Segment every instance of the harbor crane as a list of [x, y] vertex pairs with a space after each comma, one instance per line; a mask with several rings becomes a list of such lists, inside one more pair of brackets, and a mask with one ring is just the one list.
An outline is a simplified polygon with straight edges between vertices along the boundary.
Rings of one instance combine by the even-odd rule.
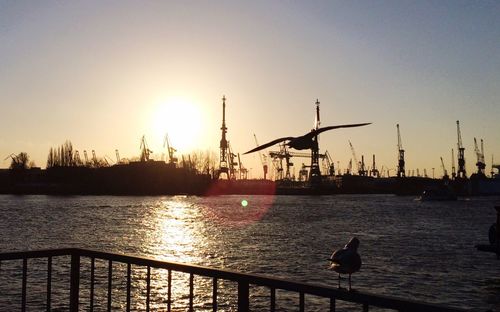
[[444, 180], [448, 180], [449, 178], [447, 170], [446, 170], [444, 162], [443, 157], [440, 157], [442, 170], [443, 170], [443, 178]]
[[97, 166], [98, 162], [95, 151], [96, 150], [92, 150], [92, 157], [93, 165], [96, 166]]
[[400, 132], [399, 124], [397, 124], [397, 128], [398, 146], [398, 162], [397, 173], [397, 177], [405, 177], [405, 165], [404, 152], [405, 152], [402, 146], [402, 142]]
[[485, 176], [485, 169], [486, 168], [484, 154], [484, 148], [483, 139], [481, 139], [481, 151], [478, 147], [478, 144], [476, 139], [474, 136], [474, 150], [476, 154], [477, 158], [477, 160], [476, 165], [478, 169], [477, 174]]
[[148, 146], [144, 134], [141, 139], [140, 149], [141, 149], [140, 161], [142, 162], [149, 161], [150, 154], [152, 153]]
[[451, 160], [452, 162], [451, 163], [452, 177], [453, 181], [456, 177], [456, 170], [455, 163], [454, 150], [452, 147], [451, 154]]
[[[353, 146], [350, 140], [348, 142], [350, 146], [351, 151], [353, 156], [354, 163], [356, 164], [358, 173], [358, 175], [361, 170], [360, 167], [360, 163], [358, 162], [356, 154]], [[351, 167], [352, 167], [352, 163], [351, 162]], [[352, 172], [352, 168], [351, 169]]]
[[236, 179], [236, 167], [238, 166], [238, 162], [234, 161], [237, 156], [234, 152], [233, 154], [230, 144], [228, 144], [228, 148], [229, 166], [229, 179], [234, 180]]
[[335, 174], [335, 166], [333, 161], [328, 151], [326, 150], [324, 154], [325, 155], [320, 155], [323, 161], [323, 166], [325, 171], [328, 172], [329, 177], [330, 176], [334, 176]]
[[238, 160], [239, 174], [239, 179], [241, 179], [246, 180], [248, 176], [248, 169], [244, 167], [241, 161], [240, 154], [239, 152], [237, 155]]
[[[290, 161], [292, 154], [288, 150], [286, 144], [280, 144], [280, 150], [276, 152], [270, 151], [269, 155], [273, 160], [273, 165], [276, 170], [276, 175], [275, 179], [282, 180], [282, 179], [289, 180], [291, 179], [290, 169], [294, 164]], [[285, 175], [283, 178], [283, 159], [285, 159], [286, 165]]]
[[77, 166], [81, 166], [82, 164], [81, 158], [80, 157], [79, 152], [77, 149], [75, 152], [74, 160], [74, 164]]
[[225, 117], [226, 99], [224, 95], [222, 99], [223, 105], [222, 124], [221, 129], [220, 152], [219, 167], [216, 175], [218, 180], [221, 174], [225, 174], [227, 179], [230, 180], [230, 166], [232, 166], [232, 161], [230, 162], [228, 158], [230, 156], [229, 149], [229, 143], [226, 137], [227, 132], [228, 128], [226, 126]]
[[167, 163], [175, 165], [178, 161], [178, 160], [175, 156], [174, 158], [174, 154], [177, 150], [174, 148], [170, 146], [170, 143], [168, 134], [166, 134], [164, 140], [163, 146], [165, 149], [165, 145], [167, 147], [167, 151], [169, 159], [169, 162]]
[[372, 176], [376, 177], [380, 177], [380, 173], [378, 169], [376, 167], [375, 154], [373, 154], [373, 158], [372, 167], [371, 171], [370, 171]]
[[84, 152], [85, 166], [89, 166], [89, 162], [88, 155], [86, 150], [82, 151]]
[[[264, 156], [259, 150], [259, 155], [263, 170], [264, 176], [264, 180], [266, 180], [267, 173], [268, 173], [267, 157], [264, 153]], [[254, 136], [255, 142], [257, 147], [259, 147], [259, 145], [256, 136], [254, 132]]]
[[465, 179], [466, 177], [465, 158], [464, 154], [465, 148], [463, 147], [461, 134], [459, 121], [457, 119], [456, 123], [457, 127], [457, 133], [458, 141], [457, 139], [458, 157], [457, 155], [458, 161], [458, 165], [457, 178], [461, 179]]
[[492, 178], [493, 178], [495, 173], [494, 168], [495, 168], [494, 163], [494, 156], [492, 153], [491, 162], [491, 169], [490, 173]]
[[351, 149], [354, 161], [355, 162], [357, 167], [358, 175], [363, 176], [365, 176], [367, 172], [366, 173], [364, 161], [364, 157], [362, 154], [362, 160], [360, 161], [358, 161], [355, 150], [350, 140], [348, 141]]

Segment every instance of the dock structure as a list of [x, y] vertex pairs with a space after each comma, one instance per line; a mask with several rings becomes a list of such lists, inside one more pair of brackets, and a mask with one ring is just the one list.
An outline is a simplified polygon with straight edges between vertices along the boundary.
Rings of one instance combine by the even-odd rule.
[[[109, 312], [112, 306], [121, 306], [131, 311], [132, 303], [144, 306], [147, 312], [156, 310], [151, 301], [152, 284], [157, 286], [152, 269], [164, 271], [168, 279], [165, 297], [162, 301], [167, 303], [167, 311], [178, 310], [172, 299], [172, 290], [179, 287], [172, 279], [172, 274], [186, 274], [189, 278], [187, 307], [183, 306], [188, 311], [195, 311], [195, 279], [200, 280], [208, 278], [212, 280], [212, 311], [218, 311], [218, 299], [219, 285], [228, 282], [236, 283], [235, 292], [237, 310], [241, 312], [250, 311], [252, 305], [250, 292], [254, 286], [263, 287], [269, 289], [269, 303], [270, 311], [275, 311], [277, 299], [284, 292], [295, 294], [299, 296], [298, 311], [306, 311], [306, 297], [313, 296], [326, 299], [324, 311], [335, 311], [337, 302], [347, 302], [358, 304], [361, 311], [369, 311], [370, 306], [399, 311], [434, 311], [438, 312], [465, 311], [460, 309], [422, 302], [372, 294], [359, 291], [351, 291], [337, 288], [298, 282], [261, 275], [249, 274], [200, 266], [164, 261], [134, 256], [75, 248], [0, 253], [0, 271], [4, 271], [6, 264], [11, 262], [22, 263], [16, 266], [21, 272], [12, 275], [12, 279], [21, 278], [20, 301], [21, 311], [27, 311], [27, 298], [33, 296], [27, 292], [32, 287], [28, 287], [28, 273], [37, 276], [43, 276], [43, 272], [36, 271], [42, 267], [46, 268], [46, 287], [45, 300], [45, 311], [52, 311], [52, 296], [56, 284], [51, 281], [62, 277], [55, 274], [69, 274], [69, 293], [66, 289], [55, 289], [59, 293], [63, 292], [69, 295], [65, 309], [74, 312], [79, 311], [79, 307], [86, 307], [92, 312], [96, 306], [97, 291], [107, 291], [107, 306]], [[145, 302], [132, 302], [132, 291], [138, 281], [135, 279], [141, 279], [146, 282]], [[44, 262], [45, 258], [47, 266], [39, 265], [28, 269], [28, 264]], [[118, 290], [113, 287], [118, 278], [123, 282]], [[126, 265], [126, 270], [117, 270], [113, 268]], [[146, 274], [137, 274], [137, 270], [146, 270]], [[0, 292], [0, 303], [5, 295]], [[103, 283], [102, 278], [107, 278], [107, 284]], [[11, 285], [18, 285], [11, 279]], [[37, 290], [44, 289], [38, 285]], [[68, 276], [63, 276], [67, 281]], [[98, 275], [101, 279], [97, 282]], [[103, 273], [102, 269], [108, 272]], [[101, 299], [106, 298], [105, 294]], [[100, 265], [96, 265], [97, 260]]]

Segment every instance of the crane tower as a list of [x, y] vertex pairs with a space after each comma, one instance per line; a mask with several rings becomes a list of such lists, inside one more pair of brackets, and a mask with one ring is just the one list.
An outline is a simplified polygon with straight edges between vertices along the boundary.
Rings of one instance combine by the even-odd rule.
[[[310, 175], [309, 179], [314, 182], [315, 181], [321, 178], [321, 175], [319, 163], [319, 152], [318, 135], [316, 135], [313, 139], [313, 145], [311, 149], [311, 158]], [[316, 113], [315, 130], [319, 129], [320, 123], [320, 109], [319, 107], [320, 103], [318, 99], [317, 99], [315, 103], [316, 105]]]
[[397, 176], [400, 177], [405, 177], [405, 169], [404, 150], [402, 147], [402, 142], [400, 133], [399, 124], [397, 124], [398, 147], [398, 163]]
[[229, 157], [229, 143], [226, 138], [227, 130], [225, 119], [225, 111], [226, 105], [225, 103], [226, 99], [224, 95], [222, 99], [223, 103], [222, 125], [221, 128], [222, 133], [220, 143], [220, 155], [219, 168], [217, 174], [217, 178], [220, 178], [220, 174], [225, 174], [227, 179], [230, 179], [229, 172], [228, 155]]
[[452, 149], [451, 152], [451, 161], [452, 179], [454, 180], [456, 177], [455, 159], [454, 154], [454, 149]]
[[457, 135], [458, 139], [457, 143], [458, 153], [457, 157], [458, 159], [458, 165], [457, 178], [465, 179], [466, 178], [465, 159], [464, 154], [465, 148], [463, 147], [460, 128], [459, 122], [458, 120], [456, 121], [457, 127]]

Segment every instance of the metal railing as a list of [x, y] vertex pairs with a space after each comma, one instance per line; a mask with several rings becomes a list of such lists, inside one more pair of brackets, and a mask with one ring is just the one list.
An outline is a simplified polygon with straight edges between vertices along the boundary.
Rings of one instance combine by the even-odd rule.
[[90, 286], [89, 294], [86, 298], [89, 311], [94, 311], [94, 298], [96, 289], [95, 276], [96, 259], [108, 261], [107, 284], [107, 311], [111, 311], [112, 301], [113, 263], [126, 264], [126, 311], [131, 311], [131, 299], [132, 265], [141, 267], [147, 271], [145, 279], [146, 285], [145, 311], [156, 310], [150, 305], [151, 287], [151, 268], [168, 270], [167, 297], [167, 311], [173, 310], [171, 298], [172, 284], [172, 272], [180, 272], [189, 274], [189, 282], [188, 311], [194, 311], [194, 275], [212, 279], [212, 296], [211, 310], [218, 311], [218, 281], [229, 281], [237, 283], [237, 311], [250, 311], [250, 286], [261, 286], [269, 289], [269, 311], [276, 311], [277, 290], [287, 291], [299, 295], [299, 311], [305, 311], [305, 295], [326, 298], [329, 306], [323, 310], [336, 311], [336, 301], [343, 301], [359, 304], [361, 311], [368, 311], [370, 306], [401, 311], [463, 311], [454, 308], [385, 296], [371, 294], [358, 291], [348, 291], [343, 289], [296, 282], [267, 276], [241, 273], [231, 271], [164, 261], [140, 257], [75, 248], [61, 249], [0, 253], [0, 275], [6, 262], [22, 259], [21, 311], [26, 311], [26, 307], [28, 272], [28, 259], [41, 258], [47, 258], [46, 293], [46, 311], [50, 311], [51, 307], [53, 271], [53, 258], [62, 256], [70, 257], [69, 272], [69, 311], [73, 312], [78, 310], [84, 299], [81, 295], [80, 282], [83, 265], [82, 258], [90, 262]]

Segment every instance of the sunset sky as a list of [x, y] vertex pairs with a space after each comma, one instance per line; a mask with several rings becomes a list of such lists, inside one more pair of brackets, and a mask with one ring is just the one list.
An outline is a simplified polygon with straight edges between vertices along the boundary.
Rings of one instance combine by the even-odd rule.
[[[373, 122], [370, 126], [326, 132], [320, 136], [321, 151], [327, 150], [343, 170], [352, 156], [348, 141], [352, 141], [359, 159], [363, 155], [370, 166], [372, 154], [376, 154], [378, 167], [393, 168], [397, 166], [397, 146], [396, 124], [400, 124], [407, 169], [436, 169], [436, 176], [442, 174], [439, 157], [443, 156], [450, 171], [451, 148], [456, 149], [456, 120], [460, 120], [468, 172], [475, 170], [474, 137], [484, 139], [487, 168], [490, 172], [492, 154], [500, 164], [500, 1], [110, 1], [0, 1], [0, 168], [8, 168], [10, 153], [27, 152], [38, 166], [45, 167], [49, 149], [70, 140], [79, 152], [95, 150], [98, 155], [115, 159], [115, 148], [126, 158], [139, 157], [140, 138], [144, 135], [157, 158], [163, 153], [163, 138], [168, 131], [171, 144], [184, 154], [192, 150], [218, 150], [222, 112], [222, 95], [226, 96], [228, 137], [234, 151], [242, 153], [255, 147], [254, 132], [261, 144], [279, 137], [301, 135], [313, 128], [316, 98], [320, 100], [322, 126], [350, 123]], [[258, 152], [241, 158], [253, 177], [261, 176]]]

